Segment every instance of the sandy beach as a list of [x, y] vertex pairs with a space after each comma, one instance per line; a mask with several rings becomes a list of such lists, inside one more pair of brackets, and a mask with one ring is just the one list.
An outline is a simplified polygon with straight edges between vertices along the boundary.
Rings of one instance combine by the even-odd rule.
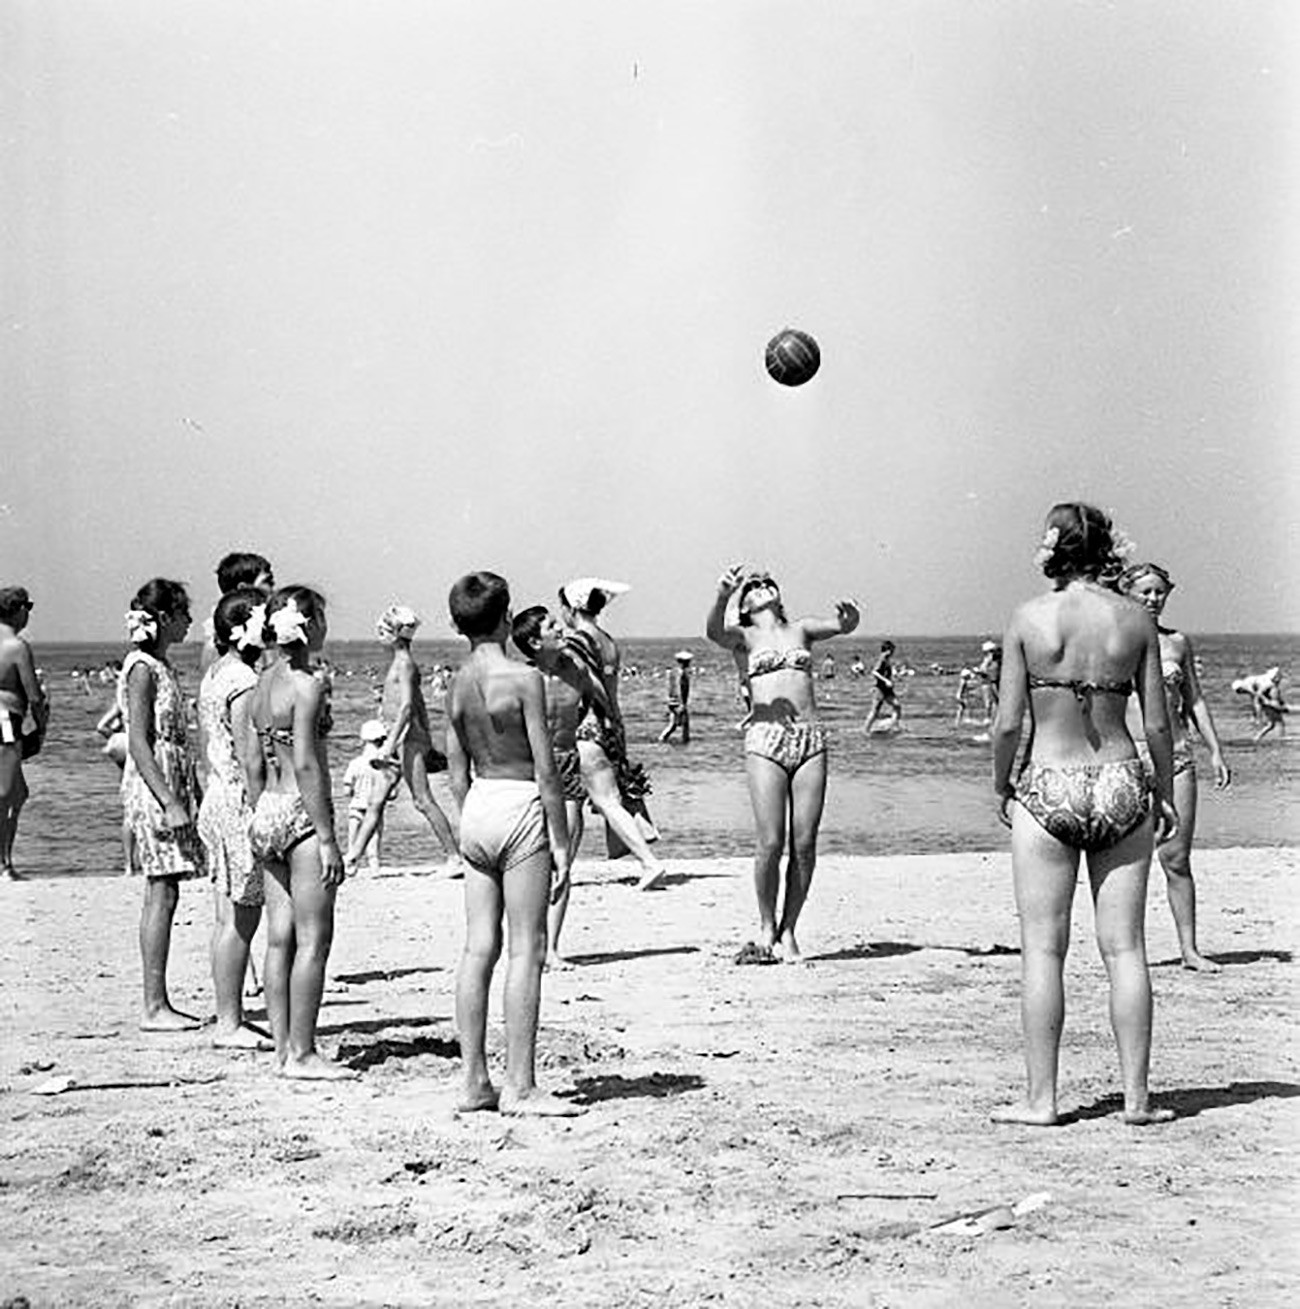
[[[754, 929], [746, 859], [679, 862], [666, 891], [637, 895], [625, 865], [580, 861], [569, 924], [576, 967], [546, 977], [540, 1043], [542, 1080], [587, 1108], [563, 1123], [453, 1113], [458, 1071], [451, 991], [462, 932], [460, 885], [432, 875], [362, 876], [342, 894], [322, 1044], [362, 1073], [356, 1083], [311, 1089], [274, 1079], [268, 1056], [217, 1053], [205, 1032], [166, 1037], [136, 1030], [138, 883], [101, 877], [6, 884], [0, 968], [3, 1054], [0, 1064], [0, 1302], [24, 1295], [32, 1305], [847, 1305], [1292, 1305], [1300, 1291], [1296, 1251], [1300, 1078], [1295, 1034], [1299, 851], [1280, 848], [1201, 852], [1202, 946], [1227, 966], [1213, 978], [1180, 969], [1160, 875], [1152, 879], [1148, 933], [1157, 1001], [1152, 1089], [1179, 1117], [1167, 1127], [1133, 1130], [1119, 1121], [1116, 1066], [1086, 893], [1077, 896], [1061, 1074], [1066, 1125], [1051, 1131], [993, 1126], [987, 1115], [1021, 1087], [1017, 937], [1006, 854], [822, 859], [802, 932], [808, 966], [736, 967], [731, 958]], [[208, 1014], [208, 887], [185, 886], [172, 949], [172, 994], [179, 1006]], [[59, 1095], [33, 1093], [59, 1077], [76, 1083]]]

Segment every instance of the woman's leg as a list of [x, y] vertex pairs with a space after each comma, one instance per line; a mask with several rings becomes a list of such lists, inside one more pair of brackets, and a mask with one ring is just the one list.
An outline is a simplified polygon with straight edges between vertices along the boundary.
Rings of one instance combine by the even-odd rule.
[[580, 741], [578, 745], [582, 779], [594, 806], [642, 866], [646, 873], [638, 884], [640, 889], [653, 889], [661, 883], [666, 872], [655, 857], [641, 833], [632, 814], [623, 807], [613, 767], [603, 749], [596, 742]]
[[1052, 1127], [1059, 1121], [1057, 1092], [1059, 1047], [1065, 1012], [1063, 970], [1069, 943], [1072, 905], [1078, 870], [1079, 852], [1050, 836], [1019, 803], [1012, 806], [1012, 866], [1016, 905], [1020, 924], [1022, 960], [1022, 987], [1021, 1008], [1028, 1091], [1021, 1102], [993, 1112], [993, 1120]]
[[535, 1081], [535, 1053], [543, 964], [545, 959], [547, 909], [551, 885], [552, 863], [549, 849], [543, 849], [507, 869], [502, 876], [502, 891], [508, 931], [508, 957], [504, 991], [504, 1009], [506, 1036], [506, 1071], [500, 1097], [501, 1112], [545, 1116], [571, 1116], [577, 1112], [575, 1106], [538, 1091]]
[[[571, 881], [565, 887], [559, 898], [551, 904], [548, 913], [548, 942], [547, 961], [549, 967], [562, 967], [566, 961], [559, 948], [560, 937], [567, 912], [571, 887]], [[581, 839], [583, 830], [583, 805], [581, 801], [566, 800], [566, 816], [569, 832], [569, 842], [568, 851], [571, 871]]]
[[216, 1006], [216, 1026], [212, 1043], [219, 1048], [254, 1049], [265, 1048], [265, 1038], [244, 1023], [243, 998], [243, 982], [250, 960], [250, 949], [261, 915], [261, 907], [238, 904], [219, 887], [214, 887], [214, 927], [211, 945], [211, 960]]
[[1152, 1020], [1152, 995], [1144, 934], [1147, 882], [1152, 850], [1152, 826], [1149, 820], [1113, 848], [1089, 857], [1089, 879], [1094, 903], [1097, 940], [1110, 983], [1110, 1016], [1118, 1050], [1123, 1088], [1125, 1122], [1143, 1126], [1173, 1118], [1169, 1110], [1152, 1110], [1149, 1103], [1148, 1082]]
[[148, 1031], [192, 1030], [202, 1025], [197, 1017], [175, 1010], [170, 1003], [166, 980], [172, 925], [179, 896], [178, 878], [170, 876], [146, 878], [139, 931], [143, 978], [143, 1001], [140, 1029]]
[[1184, 966], [1195, 971], [1221, 972], [1220, 965], [1201, 954], [1197, 941], [1196, 918], [1196, 890], [1192, 875], [1190, 853], [1195, 831], [1198, 796], [1198, 786], [1195, 768], [1187, 768], [1174, 777], [1174, 800], [1178, 815], [1178, 829], [1171, 840], [1158, 847], [1158, 857], [1165, 874], [1168, 903], [1174, 920]]
[[263, 977], [265, 1008], [279, 1063], [283, 1067], [288, 1051], [290, 1016], [290, 995], [289, 982], [295, 948], [294, 920], [288, 868], [282, 861], [267, 865], [264, 879], [267, 941]]
[[778, 940], [777, 903], [780, 881], [780, 862], [785, 848], [787, 828], [787, 813], [790, 801], [790, 779], [782, 766], [760, 755], [745, 753], [746, 774], [755, 823], [754, 885], [760, 920], [760, 944], [770, 949]]
[[319, 845], [313, 835], [297, 845], [288, 853], [289, 879], [292, 904], [294, 948], [288, 980], [288, 1039], [282, 1074], [287, 1077], [309, 1080], [340, 1080], [356, 1076], [351, 1070], [323, 1057], [316, 1047], [316, 1032], [334, 929], [335, 887], [322, 883]]
[[802, 957], [795, 935], [796, 925], [808, 895], [816, 863], [818, 832], [824, 806], [827, 777], [827, 756], [824, 752], [806, 761], [796, 772], [790, 782], [790, 847], [782, 911], [777, 930], [783, 959], [791, 963], [802, 962]]
[[502, 947], [503, 887], [497, 877], [465, 861], [465, 886], [466, 934], [460, 966], [457, 974], [455, 1007], [457, 1031], [461, 1047], [465, 1088], [459, 1107], [465, 1111], [497, 1108], [498, 1098], [491, 1081], [486, 1059], [486, 1029], [491, 978]]

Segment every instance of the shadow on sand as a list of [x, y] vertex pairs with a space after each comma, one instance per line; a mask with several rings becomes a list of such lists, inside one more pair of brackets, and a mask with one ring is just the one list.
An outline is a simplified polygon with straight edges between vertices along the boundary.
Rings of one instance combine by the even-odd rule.
[[374, 1042], [364, 1043], [344, 1041], [339, 1044], [337, 1060], [356, 1071], [364, 1071], [392, 1060], [404, 1060], [431, 1055], [439, 1059], [458, 1060], [462, 1054], [458, 1039], [425, 1035], [408, 1038], [382, 1038]]
[[960, 946], [943, 944], [883, 941], [879, 942], [864, 942], [837, 951], [807, 956], [810, 961], [825, 962], [887, 958], [905, 955], [923, 950], [940, 950], [957, 951], [973, 957], [1019, 956], [1020, 952], [1018, 948], [997, 944], [986, 946]]
[[650, 1098], [663, 1098], [704, 1088], [704, 1078], [694, 1074], [672, 1074], [655, 1072], [644, 1076], [631, 1078], [616, 1074], [579, 1078], [575, 1080], [574, 1090], [564, 1096], [578, 1104], [589, 1105], [615, 1099]]
[[449, 1016], [417, 1016], [415, 1017], [385, 1017], [348, 1022], [330, 1026], [322, 1025], [317, 1028], [320, 1035], [373, 1035], [392, 1029], [425, 1028], [441, 1024], [450, 1024], [452, 1020]]
[[412, 976], [445, 972], [446, 969], [439, 967], [421, 966], [386, 970], [375, 970], [346, 974], [337, 974], [333, 980], [340, 983], [355, 985], [378, 981], [390, 981]]
[[679, 946], [677, 947], [654, 948], [641, 950], [618, 951], [573, 955], [568, 957], [568, 963], [577, 966], [585, 966], [627, 961], [635, 959], [660, 956], [682, 955], [698, 953], [698, 947]]
[[[1220, 952], [1208, 954], [1208, 958], [1217, 963], [1226, 966], [1235, 966], [1266, 962], [1293, 963], [1293, 955], [1291, 951], [1281, 949], [1266, 948], [1262, 949]], [[1150, 967], [1181, 967], [1181, 958], [1172, 958], [1153, 962]]]
[[[1151, 1095], [1152, 1107], [1172, 1109], [1177, 1119], [1194, 1117], [1205, 1111], [1255, 1103], [1267, 1099], [1286, 1099], [1300, 1096], [1300, 1084], [1271, 1081], [1237, 1082], [1217, 1087], [1189, 1087]], [[1120, 1114], [1124, 1105], [1120, 1095], [1109, 1095], [1089, 1105], [1061, 1115], [1061, 1125]]]

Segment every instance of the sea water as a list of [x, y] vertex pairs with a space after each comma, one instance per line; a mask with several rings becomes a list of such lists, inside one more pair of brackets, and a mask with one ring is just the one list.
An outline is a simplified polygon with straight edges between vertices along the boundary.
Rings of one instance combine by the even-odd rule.
[[[830, 740], [830, 777], [819, 847], [824, 853], [874, 854], [1004, 850], [1008, 842], [990, 790], [990, 752], [982, 725], [978, 687], [969, 696], [969, 722], [956, 726], [958, 671], [979, 661], [980, 637], [897, 638], [902, 730], [868, 735], [862, 727], [873, 700], [871, 678], [849, 675], [856, 655], [870, 668], [878, 643], [850, 638], [820, 644], [815, 659], [835, 655], [835, 676], [817, 678], [816, 695]], [[748, 855], [754, 829], [744, 778], [740, 702], [734, 663], [728, 654], [700, 639], [646, 640], [620, 638], [625, 673], [620, 690], [632, 757], [646, 765], [654, 786], [649, 805], [661, 833], [658, 851], [663, 859]], [[43, 752], [25, 765], [31, 796], [22, 815], [15, 860], [20, 871], [35, 876], [116, 874], [121, 868], [119, 771], [103, 754], [94, 725], [113, 701], [113, 682], [98, 672], [125, 652], [117, 645], [41, 645], [33, 643], [54, 710]], [[1198, 750], [1202, 783], [1196, 842], [1207, 847], [1300, 845], [1300, 822], [1294, 802], [1300, 766], [1296, 745], [1300, 722], [1285, 739], [1275, 732], [1255, 746], [1248, 699], [1231, 691], [1231, 680], [1278, 664], [1286, 671], [1300, 666], [1300, 636], [1209, 636], [1193, 637], [1205, 691], [1234, 778], [1230, 790], [1215, 792], [1204, 748]], [[344, 766], [361, 749], [356, 730], [375, 711], [389, 652], [373, 642], [330, 642], [323, 653], [333, 668], [335, 730], [329, 750], [341, 827], [346, 806], [340, 787]], [[388, 809], [383, 859], [394, 865], [427, 865], [441, 856], [435, 839], [405, 793]], [[692, 651], [691, 743], [657, 742], [666, 719], [666, 675], [681, 648]], [[462, 641], [417, 641], [414, 652], [423, 672], [436, 736], [445, 728], [436, 672], [464, 658]], [[199, 646], [192, 643], [172, 651], [187, 697], [197, 694]], [[592, 816], [579, 858], [604, 858], [602, 824]], [[444, 776], [434, 780], [435, 795], [450, 805]]]

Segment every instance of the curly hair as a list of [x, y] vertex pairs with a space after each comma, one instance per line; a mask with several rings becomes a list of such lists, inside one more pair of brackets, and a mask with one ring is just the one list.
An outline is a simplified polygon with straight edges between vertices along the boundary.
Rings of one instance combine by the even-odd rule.
[[1101, 581], [1114, 581], [1123, 569], [1123, 561], [1116, 555], [1113, 524], [1109, 516], [1094, 506], [1080, 502], [1061, 502], [1051, 508], [1046, 519], [1046, 530], [1039, 558], [1043, 574], [1060, 587], [1073, 578], [1081, 577]]

